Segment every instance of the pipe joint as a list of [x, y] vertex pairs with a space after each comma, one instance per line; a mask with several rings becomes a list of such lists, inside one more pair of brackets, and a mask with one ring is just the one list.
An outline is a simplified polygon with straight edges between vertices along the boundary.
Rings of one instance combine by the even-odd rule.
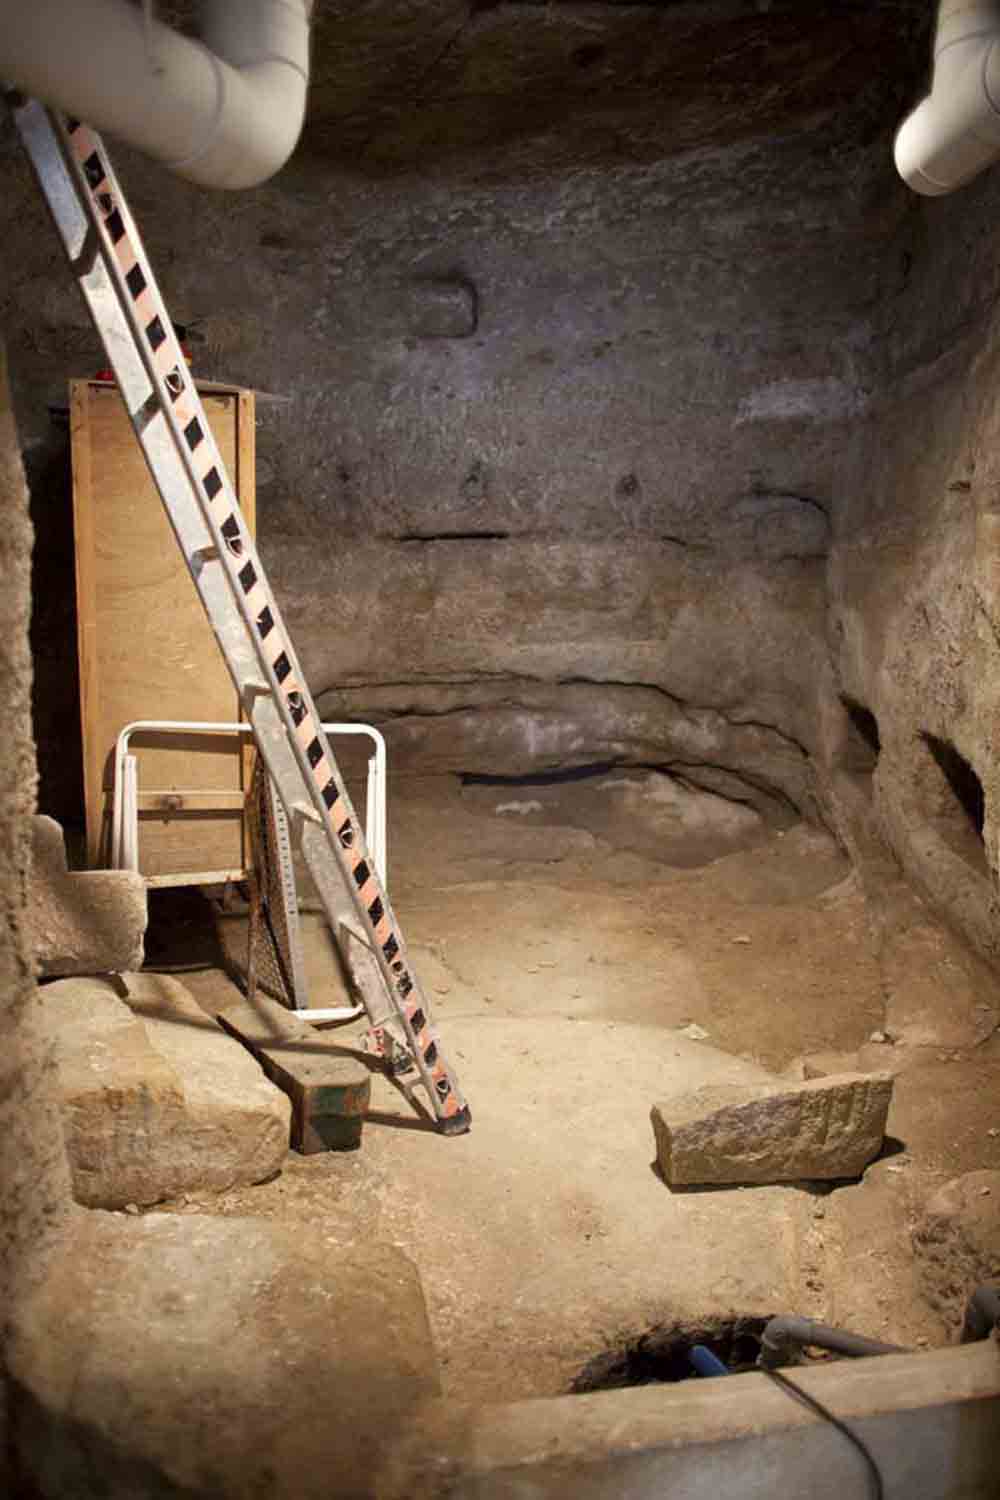
[[894, 148], [897, 170], [910, 187], [925, 196], [942, 196], [966, 184], [1000, 156], [1000, 0], [941, 0], [935, 40], [934, 70], [931, 91], [904, 120], [897, 133]]
[[185, 178], [207, 187], [235, 189], [259, 185], [282, 167], [296, 145], [304, 119], [309, 71], [309, 40], [312, 0], [207, 0], [203, 42], [193, 40], [156, 21], [146, 26], [138, 9], [127, 0], [33, 0], [27, 7], [18, 0], [0, 0], [0, 74], [13, 86], [146, 152]]

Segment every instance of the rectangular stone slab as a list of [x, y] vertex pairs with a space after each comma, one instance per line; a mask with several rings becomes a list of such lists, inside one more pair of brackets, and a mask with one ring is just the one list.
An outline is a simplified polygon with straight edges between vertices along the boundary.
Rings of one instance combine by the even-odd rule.
[[344, 1053], [342, 1047], [280, 1004], [258, 993], [252, 1004], [244, 1000], [233, 1003], [218, 1014], [219, 1023], [250, 1050], [272, 1082], [288, 1095], [292, 1106], [291, 1146], [303, 1155], [321, 1151], [355, 1149], [360, 1146], [364, 1117], [370, 1103], [371, 1071], [361, 1059]]
[[288, 1150], [290, 1110], [287, 1098], [264, 1077], [254, 1060], [217, 1026], [178, 979], [142, 972], [120, 976], [118, 980], [80, 977], [56, 980], [39, 990], [38, 1011], [53, 1048], [56, 1088], [76, 1200], [90, 1207], [113, 1208], [149, 1204], [190, 1192], [217, 1192], [266, 1179], [280, 1171]]
[[33, 818], [33, 856], [27, 913], [40, 973], [45, 976], [83, 976], [140, 969], [144, 960], [144, 935], [147, 923], [147, 895], [144, 877], [134, 871], [112, 870], [68, 872], [62, 829], [53, 819], [40, 815]]
[[651, 1114], [660, 1171], [671, 1186], [758, 1184], [807, 1179], [836, 1179], [857, 1177], [881, 1150], [894, 1080], [888, 1073], [874, 1074], [843, 1074], [794, 1085], [724, 1085], [704, 1088], [653, 1106]]

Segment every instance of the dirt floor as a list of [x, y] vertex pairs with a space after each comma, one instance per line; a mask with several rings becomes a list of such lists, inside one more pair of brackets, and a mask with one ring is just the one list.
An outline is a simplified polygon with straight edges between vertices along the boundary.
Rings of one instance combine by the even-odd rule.
[[[995, 978], [935, 922], [903, 883], [881, 877], [877, 898], [826, 833], [802, 824], [769, 829], [756, 814], [702, 794], [684, 795], [653, 772], [537, 787], [464, 786], [446, 777], [392, 789], [388, 885], [444, 1040], [472, 1105], [473, 1129], [465, 1138], [445, 1139], [422, 1127], [394, 1087], [378, 1076], [360, 1152], [289, 1158], [281, 1176], [258, 1187], [162, 1205], [153, 1211], [253, 1214], [320, 1223], [328, 1232], [332, 1269], [342, 1247], [368, 1238], [401, 1244], [421, 1268], [447, 1392], [475, 1400], [562, 1392], [589, 1359], [654, 1327], [699, 1317], [800, 1312], [908, 1346], [951, 1342], [954, 1336], [921, 1299], [910, 1241], [911, 1224], [934, 1187], [961, 1172], [1000, 1165], [1000, 996]], [[806, 1056], [828, 1071], [890, 1069], [897, 1075], [887, 1150], [858, 1183], [671, 1192], [654, 1172], [649, 1107], [661, 1097], [704, 1083], [781, 1073], [800, 1078]], [[306, 919], [313, 1005], [343, 1000], [320, 919]], [[210, 1013], [230, 981], [211, 968], [182, 977]]]

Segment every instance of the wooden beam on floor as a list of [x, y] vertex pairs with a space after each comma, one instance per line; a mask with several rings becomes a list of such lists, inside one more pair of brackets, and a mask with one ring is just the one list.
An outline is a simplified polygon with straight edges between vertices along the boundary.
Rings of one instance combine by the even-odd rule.
[[292, 1105], [291, 1147], [304, 1155], [327, 1150], [353, 1150], [361, 1145], [362, 1126], [370, 1101], [371, 1071], [362, 1058], [279, 1003], [259, 993], [252, 1002], [240, 998], [217, 1013], [218, 1022], [256, 1057], [267, 1076], [289, 1097]]

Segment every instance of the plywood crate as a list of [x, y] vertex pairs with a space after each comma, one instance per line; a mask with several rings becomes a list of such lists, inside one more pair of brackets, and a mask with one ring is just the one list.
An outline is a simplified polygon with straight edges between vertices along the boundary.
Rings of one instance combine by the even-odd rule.
[[[70, 388], [80, 672], [88, 864], [97, 868], [108, 859], [115, 740], [125, 725], [141, 719], [235, 722], [241, 715], [234, 688], [115, 384], [78, 380]], [[132, 740], [139, 767], [139, 868], [154, 885], [239, 876], [246, 867], [242, 807], [249, 753], [236, 739], [195, 735], [160, 739], [145, 732]], [[254, 399], [251, 391], [214, 386], [201, 392], [208, 420], [251, 531], [255, 530]]]

